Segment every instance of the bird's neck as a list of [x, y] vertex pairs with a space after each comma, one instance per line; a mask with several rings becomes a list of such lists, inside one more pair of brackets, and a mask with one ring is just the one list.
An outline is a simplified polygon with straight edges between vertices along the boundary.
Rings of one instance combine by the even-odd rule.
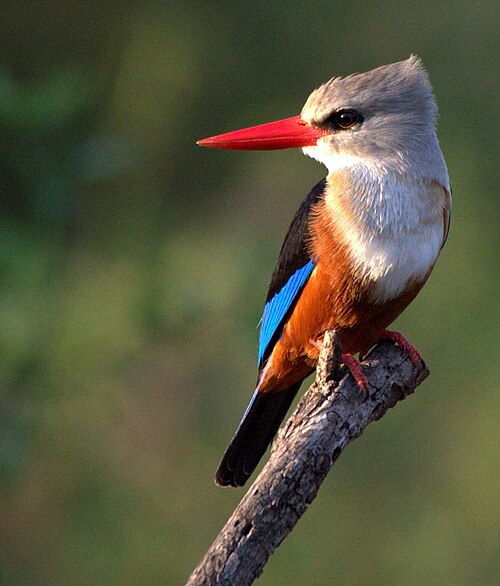
[[328, 174], [323, 210], [325, 220], [349, 252], [350, 258], [357, 275], [368, 283], [374, 283], [374, 301], [383, 302], [400, 294], [411, 280], [417, 281], [424, 279], [438, 255], [442, 240], [442, 205], [435, 200], [444, 191], [436, 182], [412, 179], [373, 166], [359, 165]]
[[423, 195], [433, 181], [405, 175], [371, 161], [350, 161], [348, 165], [340, 166], [328, 174], [325, 199], [331, 218], [335, 223], [349, 221], [351, 228], [364, 233], [367, 238], [384, 237], [394, 240], [402, 237], [425, 220], [428, 213], [432, 215], [436, 211], [433, 202]]
[[322, 140], [318, 141], [317, 145], [303, 148], [303, 152], [326, 166], [330, 176], [340, 173], [349, 174], [354, 182], [362, 186], [367, 183], [394, 181], [413, 181], [419, 183], [435, 181], [442, 185], [446, 190], [450, 191], [449, 179], [446, 164], [434, 129], [428, 129], [424, 132], [418, 133], [411, 137], [405, 136], [405, 140], [388, 148], [381, 145], [370, 148], [364, 148], [362, 152], [339, 150], [332, 143]]
[[404, 203], [398, 195], [398, 180], [394, 178], [383, 169], [364, 163], [353, 164], [349, 160], [350, 165], [330, 172], [327, 178], [327, 187], [325, 193], [325, 203], [332, 223], [346, 235], [354, 233], [363, 234], [364, 238], [371, 239], [385, 231], [397, 229], [397, 211]]

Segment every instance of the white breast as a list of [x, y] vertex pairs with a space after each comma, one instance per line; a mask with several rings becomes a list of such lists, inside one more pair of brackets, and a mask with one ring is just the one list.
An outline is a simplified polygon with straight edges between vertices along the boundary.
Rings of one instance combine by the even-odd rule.
[[349, 169], [347, 181], [343, 190], [333, 189], [339, 181], [331, 181], [332, 189], [327, 190], [325, 202], [334, 224], [350, 251], [356, 272], [373, 286], [371, 295], [373, 303], [383, 303], [399, 296], [409, 283], [423, 280], [437, 259], [443, 240], [443, 190], [434, 183], [410, 181], [400, 176], [392, 176], [364, 166]]

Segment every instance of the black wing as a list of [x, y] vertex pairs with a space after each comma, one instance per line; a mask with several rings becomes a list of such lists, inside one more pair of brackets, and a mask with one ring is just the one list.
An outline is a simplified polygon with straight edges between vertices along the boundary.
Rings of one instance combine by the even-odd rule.
[[300, 294], [314, 268], [314, 261], [311, 257], [308, 250], [309, 230], [309, 215], [311, 207], [321, 199], [325, 189], [326, 179], [322, 179], [310, 192], [301, 204], [286, 234], [280, 253], [277, 265], [272, 276], [262, 319], [259, 344], [259, 364], [261, 368], [265, 363], [282, 332], [284, 325]]

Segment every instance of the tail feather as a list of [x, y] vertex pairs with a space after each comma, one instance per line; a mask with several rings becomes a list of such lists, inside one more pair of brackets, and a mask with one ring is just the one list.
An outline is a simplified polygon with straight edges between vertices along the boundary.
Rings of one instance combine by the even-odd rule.
[[302, 382], [299, 381], [287, 389], [274, 393], [270, 392], [264, 393], [255, 392], [239, 426], [219, 465], [215, 477], [216, 483], [221, 486], [243, 486], [255, 469], [277, 431], [287, 412]]

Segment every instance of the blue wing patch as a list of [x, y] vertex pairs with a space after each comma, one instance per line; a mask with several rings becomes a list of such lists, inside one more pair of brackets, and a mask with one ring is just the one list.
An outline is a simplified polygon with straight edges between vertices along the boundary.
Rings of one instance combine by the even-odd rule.
[[265, 305], [260, 333], [258, 359], [260, 364], [273, 337], [279, 328], [286, 314], [302, 289], [315, 267], [312, 260], [292, 274], [292, 275], [278, 293], [275, 294]]

